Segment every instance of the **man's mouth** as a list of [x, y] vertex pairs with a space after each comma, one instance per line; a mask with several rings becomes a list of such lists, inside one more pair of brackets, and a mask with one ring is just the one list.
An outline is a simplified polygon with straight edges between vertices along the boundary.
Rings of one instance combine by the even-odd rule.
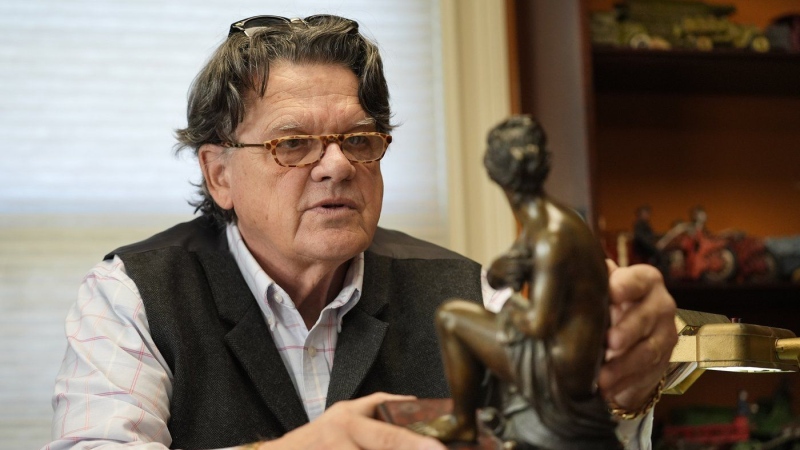
[[329, 210], [356, 209], [356, 204], [352, 201], [348, 199], [344, 198], [331, 198], [320, 201], [313, 206], [315, 208], [321, 208], [325, 210]]

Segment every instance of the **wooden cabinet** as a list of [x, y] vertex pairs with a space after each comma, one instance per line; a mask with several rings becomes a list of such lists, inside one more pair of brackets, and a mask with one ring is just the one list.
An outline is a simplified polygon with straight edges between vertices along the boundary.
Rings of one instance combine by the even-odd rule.
[[[554, 1], [510, 1], [509, 18], [516, 33], [511, 40], [511, 63], [520, 75], [515, 96], [517, 111], [542, 117], [552, 106], [541, 103], [544, 94], [577, 90], [586, 114], [554, 117], [557, 127], [586, 130], [583, 164], [588, 166], [590, 219], [596, 228], [609, 234], [631, 230], [637, 206], [648, 204], [652, 209], [652, 224], [657, 233], [666, 231], [675, 220], [687, 220], [690, 208], [701, 204], [708, 213], [707, 227], [713, 232], [736, 228], [758, 237], [800, 235], [800, 53], [783, 53], [660, 51], [592, 48], [588, 34], [589, 12], [612, 8], [613, 0], [558, 1], [561, 12], [578, 13], [572, 20], [581, 24], [581, 35], [555, 34], [549, 37], [560, 45], [575, 38], [581, 62], [581, 82], [561, 85], [540, 74], [543, 66], [560, 64], [558, 55], [542, 62], [550, 41], [525, 27], [549, 26], [555, 19], [547, 16]], [[668, 286], [680, 307], [742, 318], [746, 322], [787, 328], [800, 335], [800, 285], [775, 283], [767, 285], [710, 286], [695, 284], [675, 284]], [[800, 373], [777, 376], [707, 373], [683, 396], [665, 396], [656, 416], [662, 422], [673, 408], [690, 404], [735, 405], [738, 389], [751, 390], [751, 398], [770, 394], [782, 379], [787, 379], [795, 395], [795, 413], [800, 413]], [[786, 12], [800, 12], [800, 2], [793, 0], [727, 0], [714, 3], [735, 4], [739, 11], [732, 20], [766, 26], [770, 19]]]
[[[734, 228], [759, 237], [800, 235], [800, 161], [800, 61], [800, 53], [641, 51], [621, 49], [593, 49], [588, 35], [589, 12], [612, 7], [612, 0], [550, 2], [542, 0], [509, 1], [509, 22], [511, 26], [512, 104], [517, 112], [530, 113], [543, 120], [555, 157], [549, 192], [584, 211], [599, 230], [610, 232], [630, 230], [637, 206], [651, 204], [655, 231], [666, 231], [675, 220], [687, 220], [689, 209], [700, 204], [708, 211], [708, 229], [718, 231]], [[774, 17], [792, 10], [800, 12], [800, 1], [764, 0], [758, 2], [738, 1], [736, 20], [764, 26]]]
[[[588, 118], [594, 122], [588, 144], [593, 159], [592, 183], [595, 217], [598, 227], [610, 232], [630, 230], [636, 207], [647, 203], [653, 208], [652, 224], [657, 231], [666, 231], [675, 219], [687, 220], [689, 208], [702, 204], [708, 213], [708, 227], [712, 232], [735, 228], [760, 237], [800, 235], [800, 54], [735, 51], [709, 52], [594, 49], [587, 56], [592, 81], [588, 94]], [[674, 284], [669, 287], [679, 307], [723, 314], [746, 322], [786, 328], [800, 334], [800, 286], [788, 284], [711, 286], [695, 284]], [[785, 379], [794, 397], [794, 413], [800, 413], [800, 374], [758, 375], [706, 372], [684, 396], [666, 396], [657, 410], [657, 423], [666, 423], [675, 409], [692, 405], [735, 407], [739, 389], [748, 390], [751, 400], [771, 395]], [[765, 1], [763, 6], [777, 16], [785, 3]], [[738, 17], [741, 22], [763, 22], [764, 10], [758, 18]], [[602, 2], [589, 2], [589, 9]]]
[[[600, 48], [587, 51], [586, 62], [590, 69], [588, 116], [593, 123], [588, 150], [593, 155], [592, 182], [595, 218], [599, 227], [608, 231], [629, 230], [634, 217], [634, 210], [638, 205], [649, 204], [653, 207], [653, 225], [656, 230], [667, 230], [674, 220], [688, 219], [688, 210], [695, 205], [703, 205], [708, 213], [708, 226], [711, 232], [734, 228], [762, 237], [800, 234], [800, 172], [800, 53], [757, 53], [750, 51], [644, 51]], [[735, 4], [739, 10], [732, 20], [766, 26], [771, 17], [800, 9], [800, 1], [763, 0], [756, 9], [751, 1], [722, 1], [714, 3]], [[604, 0], [585, 1], [585, 13], [610, 8], [612, 2]]]
[[[625, 49], [597, 48], [587, 51], [586, 60], [592, 81], [588, 90], [587, 116], [592, 123], [588, 149], [594, 162], [591, 174], [596, 226], [607, 233], [630, 230], [636, 208], [647, 203], [653, 208], [652, 221], [655, 231], [666, 231], [675, 220], [687, 220], [689, 208], [701, 204], [708, 213], [708, 228], [712, 233], [736, 228], [758, 237], [800, 235], [800, 53], [757, 53], [750, 51], [646, 51]], [[689, 284], [670, 286], [680, 307], [742, 317], [744, 321], [786, 327], [800, 334], [800, 285], [780, 284], [761, 286], [706, 286]], [[750, 12], [750, 17], [739, 14], [736, 20], [766, 26], [768, 19], [789, 11], [790, 2], [767, 0], [757, 12], [748, 6], [753, 2], [738, 2], [736, 6]], [[588, 11], [609, 6], [606, 1], [597, 0], [584, 3]]]

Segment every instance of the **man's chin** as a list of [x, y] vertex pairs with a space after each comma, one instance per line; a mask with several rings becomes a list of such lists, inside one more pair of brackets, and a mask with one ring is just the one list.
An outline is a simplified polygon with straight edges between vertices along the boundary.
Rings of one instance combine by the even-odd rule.
[[338, 260], [345, 261], [350, 259], [367, 249], [371, 243], [374, 232], [370, 233], [361, 228], [326, 228], [321, 230], [316, 231], [307, 242], [314, 257], [323, 260]]

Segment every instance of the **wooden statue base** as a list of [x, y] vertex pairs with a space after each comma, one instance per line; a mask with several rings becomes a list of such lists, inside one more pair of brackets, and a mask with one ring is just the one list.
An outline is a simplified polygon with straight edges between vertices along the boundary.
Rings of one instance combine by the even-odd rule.
[[[418, 422], [429, 421], [452, 411], [452, 399], [424, 399], [405, 401], [396, 401], [386, 402], [378, 406], [377, 418], [385, 422], [405, 427]], [[474, 443], [457, 442], [448, 444], [448, 449], [459, 450], [497, 450], [512, 449], [513, 445], [506, 445], [487, 429], [481, 427], [478, 442]]]

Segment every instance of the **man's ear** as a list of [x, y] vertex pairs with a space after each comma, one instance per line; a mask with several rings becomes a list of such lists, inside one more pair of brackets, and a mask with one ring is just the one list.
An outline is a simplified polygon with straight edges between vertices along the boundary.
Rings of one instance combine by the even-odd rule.
[[223, 147], [211, 144], [203, 144], [198, 151], [198, 161], [209, 192], [219, 207], [228, 210], [233, 208], [233, 204], [230, 187], [230, 170], [229, 166], [230, 160]]

